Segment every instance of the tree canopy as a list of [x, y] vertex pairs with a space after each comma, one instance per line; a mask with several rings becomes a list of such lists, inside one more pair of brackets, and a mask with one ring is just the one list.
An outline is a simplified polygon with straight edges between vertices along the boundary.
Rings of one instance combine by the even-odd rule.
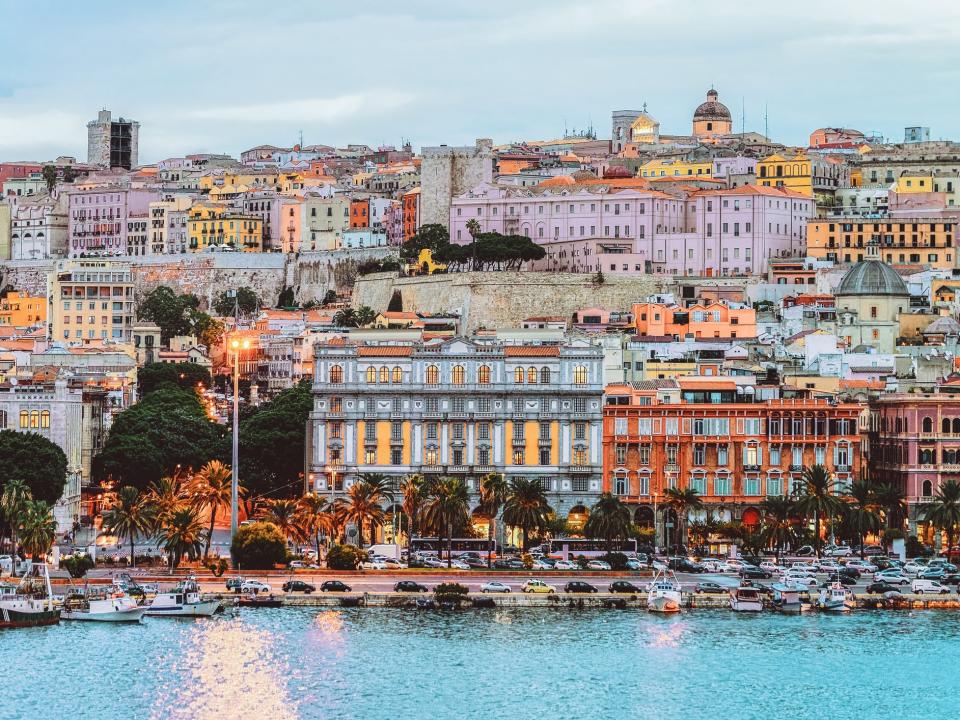
[[245, 286], [236, 289], [236, 297], [231, 297], [227, 290], [221, 292], [213, 302], [212, 307], [215, 313], [220, 316], [234, 316], [235, 305], [241, 315], [248, 315], [254, 313], [262, 304], [260, 299], [254, 290]]
[[434, 260], [447, 265], [449, 270], [471, 269], [476, 270], [518, 270], [525, 262], [542, 259], [546, 253], [543, 247], [524, 235], [504, 235], [494, 232], [476, 234], [471, 243], [463, 245], [448, 244], [433, 253]]
[[67, 458], [59, 446], [36, 433], [23, 433], [11, 430], [0, 430], [0, 494], [8, 482], [18, 479], [22, 480], [28, 487], [33, 500], [54, 504], [61, 496], [66, 483], [67, 467]]
[[439, 224], [427, 224], [420, 227], [419, 231], [401, 246], [401, 259], [408, 262], [417, 262], [422, 249], [428, 249], [434, 254], [442, 248], [449, 246], [450, 238], [447, 228]]
[[209, 347], [218, 344], [222, 338], [224, 330], [222, 323], [199, 309], [200, 300], [193, 294], [178, 294], [168, 286], [159, 286], [145, 296], [141, 301], [137, 310], [138, 319], [155, 323], [161, 330], [161, 342], [166, 343], [173, 337], [180, 335], [191, 335], [199, 337], [203, 343]]
[[209, 388], [211, 384], [211, 375], [207, 369], [195, 363], [150, 363], [138, 369], [137, 376], [138, 390], [141, 398], [163, 387], [178, 387], [185, 390], [192, 390], [200, 383]]

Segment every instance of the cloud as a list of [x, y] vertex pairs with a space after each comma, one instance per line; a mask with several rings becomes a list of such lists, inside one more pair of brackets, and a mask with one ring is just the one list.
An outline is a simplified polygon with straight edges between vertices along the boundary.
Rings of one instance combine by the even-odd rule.
[[309, 122], [325, 124], [344, 122], [370, 112], [394, 111], [413, 103], [414, 95], [388, 91], [378, 92], [350, 94], [329, 98], [311, 98], [239, 105], [214, 106], [187, 112], [187, 117], [199, 120], [236, 123], [262, 124], [267, 123]]

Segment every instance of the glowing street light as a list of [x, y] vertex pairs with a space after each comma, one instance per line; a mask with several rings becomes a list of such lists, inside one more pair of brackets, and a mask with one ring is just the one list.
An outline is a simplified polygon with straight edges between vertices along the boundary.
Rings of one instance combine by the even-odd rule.
[[238, 443], [239, 435], [238, 419], [239, 411], [239, 357], [241, 351], [249, 349], [250, 345], [249, 339], [243, 339], [233, 338], [230, 342], [230, 348], [234, 350], [233, 357], [233, 410], [231, 496], [231, 542], [236, 533], [238, 525], [239, 447]]

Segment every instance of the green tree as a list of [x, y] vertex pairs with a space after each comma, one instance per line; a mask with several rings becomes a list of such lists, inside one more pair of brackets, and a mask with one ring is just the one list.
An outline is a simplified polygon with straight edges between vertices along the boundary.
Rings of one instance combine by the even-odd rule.
[[179, 295], [173, 290], [166, 286], [158, 286], [142, 299], [137, 309], [138, 320], [151, 322], [160, 327], [161, 331], [161, 340], [164, 344], [168, 343], [171, 337], [183, 335], [191, 335], [193, 331], [191, 313], [199, 309], [199, 300], [195, 295], [189, 294]]
[[37, 433], [8, 430], [0, 430], [0, 492], [13, 480], [22, 480], [29, 489], [32, 499], [55, 504], [61, 496], [66, 483], [67, 469], [67, 459], [60, 447]]
[[630, 510], [620, 499], [609, 492], [604, 492], [592, 507], [584, 528], [585, 535], [590, 538], [600, 538], [606, 541], [608, 554], [612, 551], [611, 543], [615, 540], [629, 538], [632, 527], [632, 520]]
[[309, 493], [298, 499], [296, 520], [305, 537], [309, 536], [314, 540], [316, 554], [318, 563], [320, 558], [320, 535], [330, 536], [334, 530], [334, 521], [329, 500], [324, 496], [314, 493]]
[[155, 533], [159, 531], [161, 527], [168, 523], [175, 513], [189, 505], [185, 487], [179, 475], [162, 477], [149, 485], [146, 495], [146, 501], [151, 509], [153, 524], [153, 529]]
[[68, 165], [63, 168], [63, 183], [73, 183], [76, 178], [76, 172], [72, 166]]
[[236, 297], [231, 297], [228, 291], [222, 291], [213, 302], [212, 307], [215, 313], [222, 317], [232, 317], [237, 309], [241, 315], [250, 315], [256, 312], [262, 304], [255, 291], [245, 286], [236, 289]]
[[[229, 466], [217, 460], [211, 460], [202, 466], [189, 485], [188, 492], [192, 502], [197, 509], [209, 511], [209, 526], [203, 556], [204, 560], [208, 557], [217, 515], [221, 510], [229, 512], [231, 508], [232, 498], [232, 472]], [[246, 491], [242, 486], [238, 486], [238, 495], [242, 495]]]
[[906, 507], [905, 496], [902, 490], [892, 483], [879, 483], [874, 488], [874, 496], [877, 504], [883, 512], [886, 528], [891, 529], [896, 528], [902, 530]]
[[488, 549], [487, 558], [488, 568], [492, 567], [492, 554], [494, 525], [510, 492], [509, 486], [502, 473], [488, 473], [481, 482], [480, 491], [480, 506], [483, 513], [488, 519]]
[[764, 512], [763, 531], [767, 544], [773, 547], [778, 561], [782, 549], [789, 543], [793, 536], [793, 523], [794, 509], [792, 500], [785, 496], [772, 496], [764, 499], [761, 504], [761, 508]]
[[696, 489], [668, 487], [664, 492], [666, 504], [676, 512], [678, 528], [677, 544], [682, 545], [686, 543], [686, 528], [689, 511], [702, 508], [703, 501]]
[[128, 537], [130, 545], [130, 561], [131, 567], [135, 567], [135, 542], [138, 535], [147, 536], [150, 532], [154, 524], [153, 510], [147, 498], [141, 495], [139, 490], [132, 486], [124, 486], [119, 489], [110, 500], [107, 512], [103, 518], [103, 527], [110, 533], [120, 538]]
[[364, 305], [357, 309], [356, 314], [357, 323], [359, 327], [366, 327], [372, 324], [376, 318], [376, 313], [369, 307]]
[[266, 500], [263, 520], [275, 526], [286, 539], [299, 539], [302, 535], [299, 523], [299, 506], [295, 500], [282, 498]]
[[334, 314], [333, 323], [336, 327], [343, 328], [354, 328], [359, 327], [359, 323], [356, 311], [348, 307], [339, 310]]
[[56, 166], [49, 164], [43, 166], [42, 171], [42, 176], [47, 188], [48, 193], [52, 193], [57, 183], [57, 171]]
[[377, 487], [361, 480], [350, 486], [344, 498], [338, 498], [335, 502], [335, 512], [344, 523], [355, 523], [358, 533], [358, 546], [363, 549], [365, 537], [364, 530], [366, 526], [370, 526], [372, 536], [376, 527], [382, 524], [385, 514], [381, 506], [383, 496]]
[[239, 528], [231, 544], [231, 556], [235, 569], [253, 569], [266, 570], [273, 569], [275, 565], [286, 563], [286, 541], [281, 531], [276, 526], [269, 522], [255, 522]]
[[861, 560], [865, 558], [864, 541], [866, 533], [879, 531], [881, 524], [880, 516], [876, 511], [876, 499], [871, 484], [865, 481], [858, 481], [851, 484], [848, 494], [850, 502], [845, 509], [845, 519], [855, 533], [859, 543]]
[[425, 499], [424, 492], [424, 481], [421, 475], [414, 474], [406, 477], [400, 484], [401, 504], [408, 523], [408, 539], [416, 535], [419, 530], [419, 520]]
[[837, 487], [831, 478], [826, 468], [821, 465], [815, 465], [804, 470], [803, 477], [804, 486], [803, 491], [796, 500], [794, 506], [795, 510], [804, 517], [814, 517], [814, 541], [817, 557], [820, 557], [822, 548], [821, 523], [822, 519], [830, 519], [837, 516], [842, 509], [843, 502], [836, 494]]
[[446, 227], [439, 224], [427, 224], [420, 227], [417, 233], [401, 246], [401, 259], [407, 262], [416, 262], [419, 258], [421, 251], [427, 249], [434, 253], [450, 245], [450, 236]]
[[32, 499], [30, 488], [24, 480], [19, 478], [15, 478], [7, 481], [2, 487], [0, 494], [0, 514], [8, 525], [12, 544], [12, 555], [17, 556], [19, 530], [22, 524], [27, 505]]
[[924, 511], [925, 520], [930, 523], [936, 528], [946, 533], [948, 549], [948, 563], [953, 554], [954, 539], [960, 520], [960, 484], [953, 480], [949, 480], [941, 485], [932, 503]]
[[205, 532], [196, 509], [189, 506], [182, 506], [175, 510], [163, 521], [158, 533], [158, 547], [162, 547], [170, 558], [169, 571], [171, 576], [185, 556], [192, 561], [196, 560], [200, 557], [202, 550], [202, 543]]
[[548, 502], [542, 485], [536, 480], [521, 477], [510, 480], [509, 494], [504, 504], [503, 515], [503, 521], [508, 525], [521, 528], [522, 537], [522, 548], [525, 552], [529, 546], [529, 537], [532, 530], [546, 530], [553, 511]]
[[199, 384], [209, 388], [212, 382], [210, 372], [204, 367], [192, 362], [182, 363], [149, 363], [138, 369], [137, 374], [138, 395], [142, 398], [161, 387], [178, 387], [185, 390], [194, 391]]
[[355, 570], [360, 566], [365, 556], [362, 550], [348, 545], [333, 545], [330, 549], [326, 557], [326, 564], [329, 569], [340, 570]]
[[54, 517], [52, 505], [42, 500], [31, 500], [26, 502], [20, 528], [20, 538], [25, 552], [33, 557], [34, 561], [40, 561], [49, 551], [54, 541], [57, 527]]
[[429, 485], [428, 499], [424, 509], [424, 520], [436, 532], [438, 540], [447, 539], [447, 549], [448, 569], [452, 563], [452, 538], [457, 529], [465, 527], [468, 523], [469, 494], [462, 479], [446, 477], [432, 481]]
[[209, 349], [217, 347], [223, 341], [225, 333], [225, 327], [224, 323], [204, 312], [197, 310], [190, 311], [190, 318], [192, 329], [192, 334], [196, 336], [203, 345]]

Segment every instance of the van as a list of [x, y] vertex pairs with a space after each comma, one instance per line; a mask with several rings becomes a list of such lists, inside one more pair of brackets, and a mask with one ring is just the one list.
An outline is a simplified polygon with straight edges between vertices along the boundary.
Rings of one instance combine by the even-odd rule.
[[946, 594], [950, 592], [950, 589], [935, 580], [921, 579], [917, 579], [912, 581], [911, 589], [913, 593], [918, 594], [930, 593], [931, 594]]

